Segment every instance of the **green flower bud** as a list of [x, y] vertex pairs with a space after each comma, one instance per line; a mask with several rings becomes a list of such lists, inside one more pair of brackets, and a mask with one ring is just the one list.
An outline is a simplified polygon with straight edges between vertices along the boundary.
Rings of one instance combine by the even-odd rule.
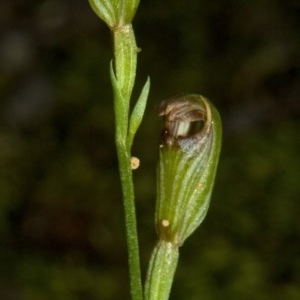
[[136, 11], [139, 4], [139, 0], [88, 0], [91, 6], [94, 11], [98, 16], [101, 19], [111, 28], [117, 27], [121, 27], [127, 24], [131, 23]]
[[164, 120], [159, 155], [157, 195], [155, 220], [157, 230], [160, 240], [170, 242], [174, 245], [180, 246], [184, 241], [200, 224], [203, 220], [207, 212], [217, 167], [221, 145], [221, 123], [219, 115], [217, 111], [211, 103], [205, 98], [199, 95], [193, 94], [180, 96], [170, 100], [163, 101], [159, 107], [159, 115], [163, 116]]

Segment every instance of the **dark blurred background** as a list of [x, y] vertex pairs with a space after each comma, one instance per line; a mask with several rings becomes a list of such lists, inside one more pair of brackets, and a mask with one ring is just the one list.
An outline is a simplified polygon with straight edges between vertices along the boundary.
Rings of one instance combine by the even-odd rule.
[[[296, 0], [204, 0], [174, 1], [142, 0], [133, 25], [140, 48], [136, 95], [147, 77], [151, 76], [152, 84], [146, 116], [136, 138], [133, 153], [141, 159], [141, 166], [135, 173], [138, 217], [143, 273], [156, 238], [153, 223], [155, 195], [155, 170], [160, 123], [156, 110], [157, 104], [164, 99], [181, 92], [201, 93], [213, 101], [221, 113], [224, 128], [223, 149], [210, 210], [204, 223], [183, 247], [171, 299], [238, 300], [300, 299], [300, 197], [299, 166], [300, 24], [300, 2]], [[129, 299], [126, 251], [121, 196], [114, 145], [114, 123], [109, 75], [109, 62], [112, 57], [111, 37], [108, 29], [94, 14], [85, 0], [56, 0], [34, 1], [11, 0], [0, 3], [0, 96], [0, 300], [94, 300]]]

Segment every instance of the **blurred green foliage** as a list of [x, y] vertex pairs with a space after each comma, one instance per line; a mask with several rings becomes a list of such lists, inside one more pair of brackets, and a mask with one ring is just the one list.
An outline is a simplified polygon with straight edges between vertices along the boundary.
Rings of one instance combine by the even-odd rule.
[[[246, 1], [234, 0], [152, 1], [142, 0], [134, 23], [138, 44], [143, 50], [139, 55], [138, 86], [150, 73], [152, 84], [149, 106], [134, 146], [134, 154], [141, 158], [141, 167], [136, 172], [137, 204], [143, 267], [145, 268], [155, 239], [153, 220], [155, 192], [155, 169], [160, 123], [155, 110], [158, 102], [179, 92], [192, 92], [204, 94], [219, 108], [224, 124], [223, 150], [211, 206], [207, 219], [183, 248], [171, 299], [228, 299], [251, 300], [300, 299], [299, 142], [300, 43], [299, 0], [260, 0]], [[108, 70], [112, 53], [110, 36], [106, 26], [97, 19], [86, 1], [1, 1], [0, 75], [0, 300], [33, 300], [128, 299], [129, 292], [121, 199], [113, 139], [114, 130], [111, 87]]]

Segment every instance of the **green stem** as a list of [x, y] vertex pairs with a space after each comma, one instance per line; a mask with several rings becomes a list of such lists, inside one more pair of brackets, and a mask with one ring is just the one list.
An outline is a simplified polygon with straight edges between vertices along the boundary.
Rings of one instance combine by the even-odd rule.
[[129, 107], [131, 94], [135, 79], [137, 59], [137, 49], [133, 30], [131, 24], [122, 27], [118, 27], [113, 29], [115, 62], [115, 72], [112, 70], [112, 81], [114, 92], [114, 99], [116, 126], [116, 144], [119, 164], [119, 168], [123, 197], [123, 202], [125, 218], [129, 269], [131, 294], [133, 300], [143, 300], [140, 264], [136, 216], [134, 194], [134, 189], [131, 165], [131, 148], [128, 139]]
[[115, 129], [115, 139], [118, 157], [123, 198], [128, 254], [130, 282], [132, 300], [143, 300], [143, 294], [141, 277], [137, 227], [134, 194], [134, 189], [131, 162], [131, 146], [136, 132], [141, 122], [144, 112], [149, 91], [150, 82], [149, 77], [145, 84], [135, 105], [133, 111], [130, 116], [130, 102], [132, 91], [135, 81], [138, 49], [136, 45], [135, 37], [131, 22], [139, 4], [139, 0], [89, 0], [91, 6], [94, 11], [109, 27], [112, 30], [114, 43], [114, 65], [111, 64], [110, 72], [114, 95]]
[[118, 144], [117, 148], [119, 163], [119, 169], [120, 175], [123, 194], [123, 201], [125, 217], [126, 231], [127, 241], [130, 284], [132, 299], [135, 300], [143, 300], [142, 291], [141, 275], [140, 266], [139, 251], [138, 242], [137, 227], [135, 207], [134, 198], [134, 190], [130, 160], [130, 155], [125, 146]]
[[160, 240], [155, 247], [152, 253], [150, 260], [149, 267], [146, 279], [145, 288], [145, 300], [168, 300], [178, 260], [179, 256], [179, 251], [178, 246], [164, 240]]

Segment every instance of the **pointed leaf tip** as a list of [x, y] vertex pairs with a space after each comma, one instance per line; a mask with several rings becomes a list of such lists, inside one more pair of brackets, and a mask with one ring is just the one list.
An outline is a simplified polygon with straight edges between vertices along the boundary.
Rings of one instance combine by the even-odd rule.
[[146, 82], [136, 103], [134, 107], [130, 118], [129, 129], [128, 138], [128, 142], [129, 146], [131, 146], [135, 135], [141, 123], [145, 110], [147, 102], [150, 86], [150, 78], [148, 77]]

